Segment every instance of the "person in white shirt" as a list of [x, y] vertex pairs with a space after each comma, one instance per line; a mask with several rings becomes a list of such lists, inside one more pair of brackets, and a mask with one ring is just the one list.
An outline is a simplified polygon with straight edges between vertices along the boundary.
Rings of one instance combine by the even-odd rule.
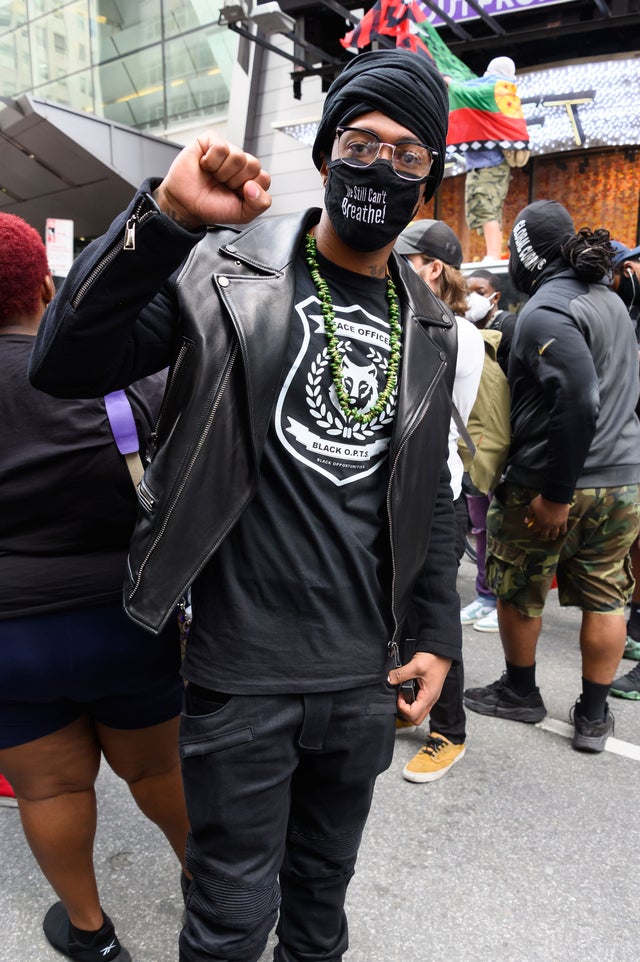
[[[422, 219], [411, 224], [400, 234], [395, 246], [396, 252], [406, 257], [427, 285], [454, 313], [458, 329], [458, 350], [453, 391], [453, 403], [461, 421], [466, 424], [476, 397], [484, 362], [484, 346], [481, 334], [474, 324], [465, 318], [469, 292], [464, 278], [459, 269], [462, 262], [462, 247], [455, 233], [443, 221]], [[425, 744], [403, 769], [405, 779], [415, 782], [426, 782], [440, 779], [465, 753], [466, 719], [462, 700], [463, 684], [463, 661], [449, 669], [440, 697], [431, 710], [429, 718], [430, 732]], [[448, 463], [456, 512], [456, 551], [459, 562], [462, 557], [469, 522], [465, 497], [462, 492], [463, 466], [458, 450], [459, 428], [453, 416], [450, 423]], [[398, 718], [397, 728], [412, 727], [405, 724]]]

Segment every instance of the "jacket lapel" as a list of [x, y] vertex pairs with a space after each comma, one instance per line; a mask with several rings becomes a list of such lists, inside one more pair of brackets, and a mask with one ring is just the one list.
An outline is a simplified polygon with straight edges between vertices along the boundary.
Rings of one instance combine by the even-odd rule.
[[236, 328], [244, 363], [250, 419], [258, 450], [262, 450], [272, 411], [280, 385], [284, 361], [289, 339], [295, 291], [295, 258], [309, 219], [310, 211], [278, 219], [278, 230], [273, 230], [273, 222], [266, 219], [251, 226], [221, 248], [221, 254], [229, 259], [229, 273], [216, 272], [214, 282]]

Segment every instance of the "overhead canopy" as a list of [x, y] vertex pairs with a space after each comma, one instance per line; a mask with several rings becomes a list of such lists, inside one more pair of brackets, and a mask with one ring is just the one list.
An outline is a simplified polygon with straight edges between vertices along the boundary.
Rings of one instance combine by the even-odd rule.
[[0, 97], [0, 210], [21, 216], [43, 234], [47, 217], [73, 219], [75, 236], [94, 237], [104, 232], [115, 215], [127, 206], [136, 188], [145, 177], [164, 175], [182, 146], [121, 125], [25, 94], [14, 100]]
[[[638, 52], [638, 0], [478, 0], [417, 0], [449, 50], [480, 76], [489, 62], [495, 56], [508, 55], [515, 61], [518, 72], [551, 64]], [[397, 0], [318, 0], [281, 0], [277, 7], [295, 19], [303, 21], [302, 36], [313, 40], [312, 46], [326, 52], [320, 63], [308, 43], [295, 52], [306, 59], [306, 65], [291, 72], [295, 99], [302, 98], [302, 81], [307, 77], [320, 75], [327, 86], [356, 51], [346, 52], [339, 41], [362, 21], [361, 11], [377, 10], [379, 21], [392, 27], [406, 8]], [[230, 27], [242, 33], [242, 24], [254, 23], [259, 29], [249, 39], [260, 45], [270, 47], [265, 40], [265, 30], [289, 36], [285, 29], [272, 26], [266, 13], [273, 5], [267, 0], [244, 0], [237, 4], [228, 4], [223, 9], [241, 12], [227, 21]], [[382, 46], [394, 45], [393, 35], [380, 37], [374, 29], [374, 42]], [[292, 55], [281, 45], [278, 52], [290, 59]]]

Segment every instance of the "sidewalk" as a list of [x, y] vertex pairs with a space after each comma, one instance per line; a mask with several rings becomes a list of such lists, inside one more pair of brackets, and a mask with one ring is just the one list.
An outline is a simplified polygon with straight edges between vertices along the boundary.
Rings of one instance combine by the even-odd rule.
[[[539, 683], [550, 714], [538, 727], [468, 714], [467, 754], [442, 780], [427, 786], [404, 782], [401, 769], [419, 747], [425, 730], [399, 734], [392, 768], [380, 778], [348, 900], [351, 947], [344, 962], [636, 962], [640, 951], [637, 789], [640, 784], [640, 703], [611, 698], [616, 720], [616, 749], [595, 757], [574, 752], [566, 735], [568, 712], [578, 693], [580, 677], [576, 611], [559, 611], [554, 598], [546, 616], [538, 660]], [[135, 962], [178, 962], [177, 941], [182, 910], [178, 868], [158, 830], [141, 817], [121, 784], [105, 767], [99, 779], [100, 814], [95, 858], [104, 905]], [[0, 809], [0, 962], [58, 962], [62, 957], [48, 946], [41, 931], [41, 919], [54, 898], [25, 844], [16, 809]], [[499, 637], [464, 629], [467, 685], [483, 684], [498, 678], [503, 666]], [[464, 561], [459, 584], [463, 604], [473, 598], [472, 565]]]

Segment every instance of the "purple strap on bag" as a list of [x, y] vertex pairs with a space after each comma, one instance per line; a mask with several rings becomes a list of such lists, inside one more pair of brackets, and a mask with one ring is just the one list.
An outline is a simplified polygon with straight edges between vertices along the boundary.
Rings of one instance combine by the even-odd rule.
[[105, 407], [117, 448], [121, 454], [125, 455], [137, 452], [139, 448], [139, 440], [131, 405], [124, 390], [118, 390], [104, 396]]

